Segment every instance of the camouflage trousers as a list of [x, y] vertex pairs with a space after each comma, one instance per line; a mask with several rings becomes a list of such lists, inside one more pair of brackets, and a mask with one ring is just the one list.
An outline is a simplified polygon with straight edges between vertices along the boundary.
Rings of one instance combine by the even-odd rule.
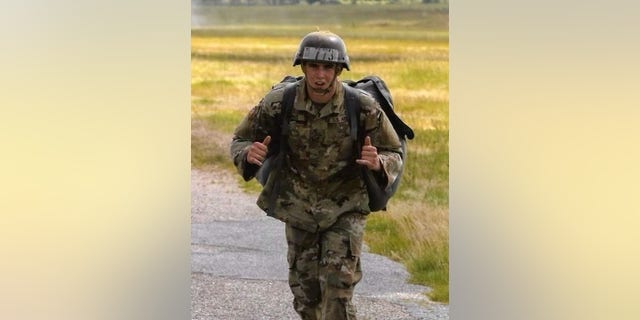
[[352, 301], [355, 286], [362, 278], [360, 256], [366, 216], [358, 213], [348, 213], [341, 216], [334, 225], [323, 231], [316, 233], [312, 233], [286, 225], [286, 236], [288, 245], [289, 285], [294, 297], [293, 306], [303, 320], [356, 320], [356, 309]]

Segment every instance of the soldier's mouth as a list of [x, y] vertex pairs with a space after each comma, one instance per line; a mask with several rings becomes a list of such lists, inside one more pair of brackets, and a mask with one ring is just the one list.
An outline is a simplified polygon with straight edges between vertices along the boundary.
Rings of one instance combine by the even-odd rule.
[[310, 86], [312, 91], [318, 94], [324, 95], [328, 93], [330, 91], [330, 87], [325, 88], [326, 82], [322, 82], [320, 83], [316, 82], [312, 83], [315, 85], [311, 86]]

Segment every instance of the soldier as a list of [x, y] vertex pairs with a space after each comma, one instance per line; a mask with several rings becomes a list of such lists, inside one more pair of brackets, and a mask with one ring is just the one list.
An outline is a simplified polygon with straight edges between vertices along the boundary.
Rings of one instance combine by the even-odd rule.
[[[356, 319], [356, 309], [352, 302], [355, 287], [362, 277], [360, 257], [366, 218], [370, 212], [366, 188], [361, 176], [360, 165], [372, 170], [381, 186], [390, 186], [402, 168], [401, 144], [388, 119], [375, 100], [363, 91], [359, 95], [361, 107], [360, 122], [366, 133], [359, 160], [355, 157], [354, 143], [350, 137], [349, 122], [345, 112], [344, 89], [339, 77], [344, 69], [349, 70], [349, 60], [343, 40], [335, 34], [323, 30], [307, 34], [302, 40], [294, 57], [293, 66], [300, 65], [304, 76], [296, 82], [296, 97], [288, 120], [289, 131], [283, 168], [272, 173], [256, 202], [267, 214], [285, 223], [285, 234], [288, 245], [289, 285], [294, 298], [293, 306], [302, 319]], [[235, 166], [245, 179], [251, 179], [262, 165], [270, 149], [280, 137], [281, 114], [284, 86], [275, 87], [251, 110], [235, 130], [230, 149]], [[275, 190], [276, 179], [279, 187]]]

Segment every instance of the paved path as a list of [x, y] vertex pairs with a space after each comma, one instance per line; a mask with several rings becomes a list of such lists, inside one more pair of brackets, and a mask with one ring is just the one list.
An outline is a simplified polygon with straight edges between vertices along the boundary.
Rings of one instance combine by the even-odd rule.
[[[237, 186], [237, 179], [228, 173], [216, 170], [194, 170], [192, 172], [192, 221], [191, 238], [192, 261], [191, 310], [193, 320], [209, 320], [272, 319], [276, 320], [299, 319], [293, 309], [291, 303], [292, 296], [287, 285], [286, 243], [284, 237], [284, 227], [282, 223], [266, 216], [255, 204], [256, 196], [243, 193]], [[362, 257], [363, 279], [357, 286], [354, 301], [358, 310], [358, 318], [367, 320], [418, 319], [448, 319], [448, 306], [428, 301], [424, 294], [429, 288], [405, 283], [408, 274], [402, 265], [381, 256], [365, 252]]]

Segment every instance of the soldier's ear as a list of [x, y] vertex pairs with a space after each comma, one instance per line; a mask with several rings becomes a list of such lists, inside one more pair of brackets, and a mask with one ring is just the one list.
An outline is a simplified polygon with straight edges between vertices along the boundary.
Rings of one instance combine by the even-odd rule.
[[336, 64], [336, 76], [340, 76], [342, 71], [343, 71], [343, 66], [338, 64], [337, 66]]

